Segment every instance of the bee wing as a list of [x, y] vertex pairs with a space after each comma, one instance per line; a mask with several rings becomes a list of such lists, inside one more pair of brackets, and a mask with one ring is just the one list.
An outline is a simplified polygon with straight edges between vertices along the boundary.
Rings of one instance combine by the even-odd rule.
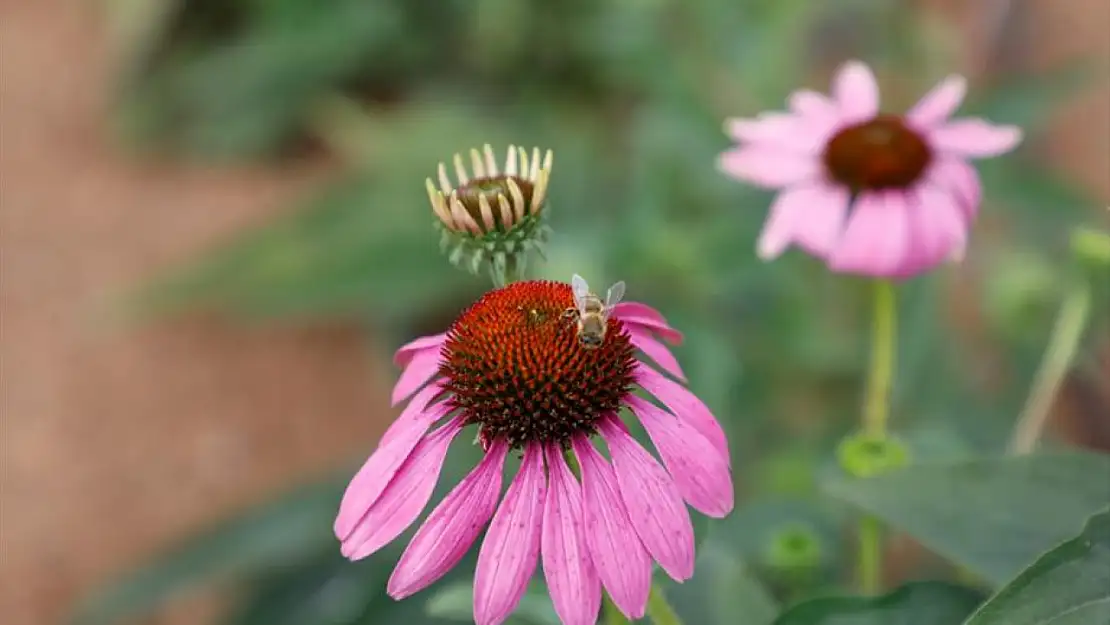
[[623, 281], [619, 281], [610, 287], [607, 293], [605, 309], [605, 313], [606, 319], [611, 313], [613, 307], [619, 303], [623, 299], [625, 292], [625, 284]]
[[586, 280], [576, 273], [572, 278], [572, 290], [576, 306], [580, 312], [584, 312], [586, 300], [589, 294], [589, 288]]

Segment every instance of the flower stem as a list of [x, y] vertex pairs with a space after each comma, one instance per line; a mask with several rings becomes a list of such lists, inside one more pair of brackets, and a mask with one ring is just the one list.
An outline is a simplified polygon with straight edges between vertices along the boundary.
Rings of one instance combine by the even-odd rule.
[[524, 265], [518, 257], [518, 254], [511, 254], [506, 257], [505, 268], [505, 281], [507, 285], [524, 279]]
[[603, 622], [606, 625], [628, 625], [630, 622], [617, 607], [612, 601], [608, 594], [603, 594], [603, 603], [602, 607], [603, 617]]
[[878, 281], [875, 285], [872, 328], [872, 341], [867, 392], [864, 409], [863, 427], [866, 434], [876, 438], [884, 438], [886, 434], [886, 425], [889, 413], [889, 399], [893, 380], [896, 345], [896, 302], [893, 284], [886, 281]]
[[1091, 288], [1084, 280], [1072, 288], [1062, 304], [1024, 409], [1017, 422], [1010, 445], [1011, 453], [1022, 454], [1032, 451], [1040, 437], [1048, 420], [1053, 401], [1073, 361], [1090, 313], [1091, 303]]
[[[863, 434], [880, 443], [886, 440], [890, 395], [893, 381], [895, 364], [897, 307], [894, 286], [889, 281], [879, 281], [875, 283], [872, 327], [872, 341], [869, 371], [863, 417]], [[878, 519], [865, 515], [860, 521], [858, 535], [858, 582], [861, 592], [869, 595], [876, 594], [881, 590], [883, 529]]]
[[511, 254], [503, 257], [503, 262], [493, 259], [490, 260], [490, 272], [495, 288], [501, 288], [515, 282], [523, 280], [525, 271], [525, 265], [519, 261], [516, 254]]
[[864, 516], [860, 521], [858, 530], [859, 556], [857, 567], [857, 576], [860, 592], [866, 595], [874, 595], [879, 593], [881, 589], [882, 537], [882, 527], [878, 520], [870, 516]]
[[653, 584], [647, 606], [647, 615], [655, 625], [682, 625], [682, 621], [667, 600], [664, 594], [657, 584]]

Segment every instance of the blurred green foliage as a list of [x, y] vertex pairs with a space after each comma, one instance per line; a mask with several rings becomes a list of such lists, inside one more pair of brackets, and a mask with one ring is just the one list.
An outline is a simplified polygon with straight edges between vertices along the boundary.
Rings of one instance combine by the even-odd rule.
[[[454, 153], [485, 143], [537, 145], [555, 150], [550, 222], [557, 233], [535, 275], [563, 280], [576, 271], [595, 283], [624, 279], [633, 298], [658, 306], [688, 339], [677, 351], [692, 384], [730, 431], [740, 505], [730, 519], [709, 526], [696, 579], [667, 591], [689, 623], [730, 625], [739, 610], [754, 623], [771, 623], [782, 604], [821, 590], [842, 590], [844, 509], [818, 495], [818, 476], [831, 470], [835, 445], [857, 419], [864, 362], [866, 314], [860, 282], [833, 277], [809, 259], [792, 254], [772, 264], [757, 263], [752, 249], [770, 196], [731, 181], [714, 169], [715, 156], [728, 146], [722, 120], [780, 106], [791, 88], [825, 86], [830, 70], [845, 58], [865, 58], [892, 82], [886, 101], [903, 107], [949, 71], [962, 50], [945, 25], [906, 2], [751, 0], [746, 2], [474, 0], [163, 0], [159, 5], [118, 0], [110, 4], [132, 56], [119, 93], [118, 120], [125, 137], [142, 149], [207, 160], [280, 159], [326, 149], [346, 165], [335, 181], [302, 197], [285, 216], [154, 282], [131, 302], [144, 315], [214, 307], [253, 321], [279, 316], [353, 319], [365, 324], [386, 351], [419, 334], [436, 332], [488, 285], [450, 267], [440, 256], [422, 181]], [[995, 353], [985, 359], [952, 335], [948, 270], [907, 283], [899, 291], [902, 308], [893, 427], [910, 446], [915, 461], [951, 462], [1002, 447], [1042, 348], [1059, 293], [1059, 276], [1069, 273], [1068, 235], [1094, 202], [1036, 163], [1031, 149], [983, 165], [987, 223], [961, 272], [983, 287], [972, 296]], [[329, 533], [339, 487], [325, 483], [191, 540], [87, 605], [84, 622], [102, 622], [147, 609], [186, 587], [234, 579], [238, 602], [228, 624], [451, 623], [469, 586], [467, 562], [435, 590], [397, 605], [383, 596], [383, 582], [404, 541], [357, 565], [343, 562]], [[1018, 77], [987, 90], [973, 85], [967, 109], [1037, 132], [1048, 108], [1089, 82], [1089, 67]], [[783, 532], [807, 539], [804, 565], [781, 566]], [[844, 487], [837, 496], [882, 511], [908, 504]], [[911, 605], [928, 587], [896, 592], [878, 603]], [[976, 384], [987, 363], [1003, 363], [995, 389]], [[550, 623], [543, 606], [522, 609], [518, 623]], [[952, 499], [951, 506], [991, 502], [996, 490]], [[446, 470], [441, 490], [458, 480], [465, 460]], [[932, 545], [961, 565], [963, 551]], [[991, 550], [989, 528], [971, 536]]]
[[804, 602], [790, 609], [774, 621], [774, 625], [958, 625], [985, 599], [978, 592], [956, 585], [939, 582], [918, 582], [902, 586], [887, 595], [875, 598], [845, 597], [819, 598]]
[[1110, 476], [1110, 455], [1069, 453], [982, 459], [940, 463], [920, 463], [898, 472], [867, 479], [829, 478], [824, 487], [831, 496], [851, 503], [879, 517], [895, 527], [905, 529], [926, 546], [958, 563], [994, 586], [1009, 581], [1038, 555], [1081, 530], [1085, 520], [1105, 507], [1110, 495], [1105, 476]]
[[1105, 508], [1099, 513], [1091, 516], [1080, 533], [1041, 556], [986, 604], [981, 607], [967, 625], [1033, 625], [1039, 623], [1051, 623], [1057, 625], [1078, 625], [1110, 622], [1110, 508]]

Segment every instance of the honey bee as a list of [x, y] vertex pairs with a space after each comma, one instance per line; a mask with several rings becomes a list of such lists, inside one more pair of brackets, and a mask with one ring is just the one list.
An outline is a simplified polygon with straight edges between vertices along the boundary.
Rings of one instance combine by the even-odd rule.
[[566, 311], [565, 316], [576, 321], [577, 327], [577, 337], [581, 347], [594, 350], [603, 344], [609, 317], [613, 308], [624, 298], [625, 284], [622, 280], [614, 284], [609, 288], [604, 302], [589, 290], [588, 282], [580, 276], [574, 273], [571, 283], [575, 306]]

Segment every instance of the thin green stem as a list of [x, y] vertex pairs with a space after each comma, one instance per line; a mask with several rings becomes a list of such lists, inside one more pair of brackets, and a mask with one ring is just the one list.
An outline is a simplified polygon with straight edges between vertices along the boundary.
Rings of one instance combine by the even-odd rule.
[[860, 591], [866, 595], [875, 595], [881, 591], [883, 530], [880, 522], [872, 516], [865, 516], [860, 521], [858, 538], [859, 556], [857, 564], [857, 578]]
[[489, 265], [489, 271], [494, 287], [498, 289], [508, 285], [506, 272], [495, 260], [490, 260]]
[[524, 280], [524, 264], [519, 261], [523, 259], [518, 258], [518, 254], [511, 254], [506, 257], [506, 269], [505, 273], [506, 279], [506, 284], [519, 281]]
[[889, 414], [889, 400], [893, 381], [896, 346], [896, 320], [897, 314], [894, 287], [889, 281], [878, 281], [875, 285], [873, 311], [871, 356], [866, 398], [864, 408], [863, 427], [866, 434], [881, 439], [886, 437], [886, 426]]
[[1091, 287], [1084, 280], [1072, 288], [1062, 304], [1029, 396], [1013, 432], [1010, 447], [1011, 453], [1024, 454], [1033, 450], [1048, 421], [1054, 399], [1072, 364], [1089, 317], [1091, 305]]
[[[897, 308], [894, 287], [889, 281], [879, 281], [875, 283], [872, 328], [872, 342], [862, 426], [865, 435], [879, 442], [885, 441], [887, 434], [887, 423], [889, 416], [889, 404], [895, 369]], [[877, 594], [881, 588], [882, 568], [883, 530], [879, 520], [865, 515], [860, 521], [858, 540], [859, 551], [857, 569], [860, 591], [866, 594]]]
[[492, 259], [490, 261], [490, 274], [494, 284], [495, 288], [500, 288], [512, 283], [523, 280], [525, 271], [525, 267], [524, 263], [520, 262], [515, 254], [505, 255], [503, 264]]
[[653, 583], [647, 606], [647, 615], [655, 625], [682, 625], [682, 621], [667, 600], [664, 594], [658, 586]]
[[603, 603], [602, 607], [603, 617], [603, 623], [606, 625], [628, 625], [630, 622], [613, 602], [607, 594], [603, 594]]

